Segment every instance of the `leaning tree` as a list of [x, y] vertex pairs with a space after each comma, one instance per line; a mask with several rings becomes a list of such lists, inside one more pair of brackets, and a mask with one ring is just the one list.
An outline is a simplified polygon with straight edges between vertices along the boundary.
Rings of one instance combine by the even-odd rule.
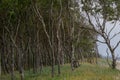
[[[115, 38], [120, 32], [117, 33], [112, 36], [111, 35], [112, 32], [119, 20], [119, 18], [120, 12], [119, 14], [120, 9], [119, 9], [120, 7], [119, 0], [79, 0], [81, 5], [80, 4], [81, 10], [86, 18], [88, 22], [91, 26], [91, 28], [88, 28], [91, 30], [93, 30], [94, 31], [104, 39], [104, 41], [96, 40], [101, 43], [106, 44], [108, 49], [106, 51], [107, 53], [111, 52], [110, 53], [112, 57], [112, 64], [109, 65], [113, 68], [111, 69], [115, 69], [116, 67], [116, 59], [117, 59], [115, 55], [116, 52], [115, 51], [118, 47], [120, 43], [120, 39], [117, 43], [116, 41], [116, 45], [113, 45], [111, 42], [111, 40]], [[105, 29], [110, 26], [105, 25], [110, 21], [111, 21], [113, 25], [113, 27], [109, 30]], [[84, 28], [88, 29], [85, 26]]]

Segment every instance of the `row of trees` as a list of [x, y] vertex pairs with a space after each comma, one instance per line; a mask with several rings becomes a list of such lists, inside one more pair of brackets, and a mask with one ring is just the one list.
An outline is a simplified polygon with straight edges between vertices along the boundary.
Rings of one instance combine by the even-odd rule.
[[[111, 38], [109, 36], [114, 27], [112, 28], [108, 34], [105, 31], [105, 25], [108, 20], [115, 20], [114, 17], [115, 19], [114, 13], [110, 14], [109, 11], [114, 7], [108, 7], [114, 2], [115, 5], [117, 5], [116, 11], [119, 11], [119, 6], [117, 0], [109, 0], [109, 2], [102, 0], [101, 1], [97, 0], [96, 1], [92, 0], [40, 0], [1, 0], [0, 11], [0, 47], [1, 45], [0, 52], [0, 60], [2, 74], [9, 73], [11, 74], [11, 79], [14, 80], [14, 71], [19, 71], [22, 80], [24, 79], [24, 70], [28, 70], [33, 69], [34, 74], [38, 71], [42, 71], [42, 67], [45, 66], [51, 66], [51, 76], [54, 77], [54, 72], [55, 72], [54, 68], [56, 64], [58, 67], [58, 74], [60, 75], [61, 71], [59, 67], [65, 63], [71, 63], [71, 69], [74, 70], [74, 61], [76, 60], [80, 60], [81, 62], [87, 60], [87, 61], [92, 63], [96, 56], [96, 62], [97, 60], [98, 52], [96, 44], [97, 35], [101, 35], [105, 40], [105, 42], [101, 42], [107, 44], [108, 48], [110, 51], [112, 55], [113, 60], [112, 64], [112, 68], [115, 68], [116, 61], [115, 56], [115, 50], [118, 46], [120, 42], [119, 41], [113, 49], [111, 44], [110, 43]], [[102, 25], [99, 20], [101, 15], [103, 20]], [[91, 16], [94, 17], [95, 22], [92, 21]], [[84, 10], [85, 17], [81, 15]], [[112, 38], [116, 36], [115, 34]], [[97, 40], [100, 42], [102, 41]], [[119, 13], [116, 14], [119, 15]], [[97, 24], [94, 23], [96, 22]]]
[[80, 15], [78, 2], [77, 1], [57, 0], [22, 0], [24, 1], [16, 0], [3, 0], [1, 1], [0, 10], [0, 44], [1, 48], [0, 51], [1, 67], [2, 73], [10, 73], [11, 75], [11, 79], [14, 80], [14, 71], [19, 71], [22, 80], [24, 79], [24, 70], [28, 70], [33, 69], [34, 74], [38, 71], [41, 71], [43, 66], [51, 66], [51, 72], [52, 78], [54, 75], [54, 66], [58, 64], [58, 74], [60, 74], [60, 65], [61, 65], [65, 63], [71, 63], [71, 67], [73, 71], [74, 69], [74, 60], [79, 60], [84, 61], [85, 58], [89, 58], [88, 59], [90, 63], [96, 55], [95, 52], [95, 44], [94, 40], [95, 34], [89, 30], [81, 29], [80, 26], [89, 27], [84, 21], [84, 18]]

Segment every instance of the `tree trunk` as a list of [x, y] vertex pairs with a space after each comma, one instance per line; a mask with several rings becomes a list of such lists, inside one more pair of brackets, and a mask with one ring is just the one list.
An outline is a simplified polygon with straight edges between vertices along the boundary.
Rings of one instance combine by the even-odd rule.
[[[6, 48], [5, 43], [5, 31], [3, 27], [3, 31], [2, 42], [2, 46], [3, 44], [2, 48], [1, 57], [1, 63], [0, 61], [1, 65], [1, 69], [2, 71], [0, 72], [4, 71], [2, 72], [6, 73], [5, 62], [5, 46]], [[3, 54], [2, 55], [2, 53], [3, 53]]]
[[19, 60], [18, 58], [19, 62], [18, 63], [19, 67], [19, 71], [21, 79], [22, 80], [24, 80], [24, 72], [23, 67], [22, 63], [23, 65], [22, 56], [24, 54], [19, 51], [19, 58], [18, 56]]
[[14, 61], [15, 63], [14, 58], [14, 47], [12, 43], [11, 46], [12, 44], [12, 48], [11, 51], [12, 49], [11, 54], [11, 60], [12, 58], [11, 67], [11, 80], [15, 80], [14, 71]]
[[1, 75], [1, 61], [0, 63], [0, 77]]
[[75, 60], [74, 53], [74, 47], [72, 43], [72, 47], [71, 58], [71, 66], [72, 72], [74, 69], [74, 58]]
[[112, 53], [112, 69], [116, 69], [116, 61], [114, 53]]
[[64, 65], [65, 61], [64, 60], [64, 52], [62, 48], [61, 54], [60, 58], [61, 56], [60, 60], [60, 64], [63, 65]]
[[58, 45], [57, 43], [58, 47], [58, 53], [57, 57], [58, 65], [58, 74], [59, 76], [61, 72], [60, 71], [60, 59], [61, 47], [61, 46], [60, 33], [60, 27], [61, 21], [60, 19], [58, 26], [57, 33]]
[[1, 56], [2, 58], [1, 53], [3, 52], [0, 52], [0, 77], [1, 75]]

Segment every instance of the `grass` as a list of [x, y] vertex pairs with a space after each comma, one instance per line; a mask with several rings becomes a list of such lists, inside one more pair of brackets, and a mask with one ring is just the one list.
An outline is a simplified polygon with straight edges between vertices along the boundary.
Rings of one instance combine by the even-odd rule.
[[[82, 63], [80, 67], [75, 69], [74, 71], [71, 71], [70, 65], [68, 64], [63, 65], [65, 66], [61, 66], [61, 74], [59, 77], [57, 74], [57, 65], [55, 68], [55, 77], [53, 78], [51, 78], [51, 68], [49, 67], [44, 67], [44, 68], [41, 73], [33, 74], [33, 72], [31, 71], [25, 71], [25, 80], [120, 80], [120, 71], [118, 70], [113, 70], [109, 68], [104, 66], [103, 68], [103, 66], [95, 65], [87, 63]], [[0, 80], [10, 80], [10, 75], [2, 75], [0, 78]], [[16, 72], [16, 80], [20, 80], [19, 75], [16, 71], [15, 74]]]

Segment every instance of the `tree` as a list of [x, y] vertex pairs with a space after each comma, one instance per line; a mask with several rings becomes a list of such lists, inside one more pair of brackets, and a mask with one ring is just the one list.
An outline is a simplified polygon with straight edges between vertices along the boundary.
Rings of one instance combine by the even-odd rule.
[[[91, 26], [91, 28], [89, 28], [89, 29], [94, 31], [101, 36], [104, 40], [104, 42], [99, 40], [97, 40], [98, 42], [106, 44], [108, 48], [107, 51], [108, 54], [108, 50], [109, 50], [112, 57], [112, 62], [111, 66], [114, 70], [116, 67], [116, 62], [115, 51], [118, 46], [119, 46], [120, 42], [119, 40], [116, 45], [113, 46], [111, 43], [111, 40], [120, 33], [120, 32], [116, 34], [115, 34], [111, 37], [110, 35], [112, 31], [115, 27], [117, 22], [119, 19], [119, 11], [118, 9], [119, 5], [115, 3], [118, 1], [114, 0], [107, 0], [109, 1], [103, 0], [98, 0], [94, 1], [94, 0], [89, 1], [85, 0], [81, 0], [81, 2], [82, 6], [83, 4], [82, 9], [85, 13], [87, 20]], [[109, 21], [112, 21], [114, 25], [110, 30], [111, 31], [106, 32], [106, 27], [107, 27], [106, 23]]]

